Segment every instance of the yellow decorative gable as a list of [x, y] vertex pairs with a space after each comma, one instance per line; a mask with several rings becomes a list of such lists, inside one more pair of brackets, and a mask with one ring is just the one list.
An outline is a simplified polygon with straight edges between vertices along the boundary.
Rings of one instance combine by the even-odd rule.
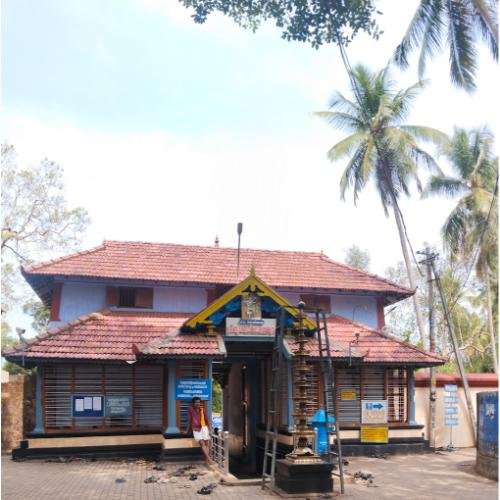
[[[184, 324], [183, 330], [196, 331], [203, 328], [208, 328], [209, 331], [219, 324], [220, 320], [226, 316], [237, 311], [245, 318], [251, 319], [261, 314], [270, 314], [284, 308], [289, 318], [294, 319], [298, 316], [298, 309], [292, 305], [261, 280], [255, 273], [254, 269], [252, 268], [250, 275], [240, 283], [236, 285], [214, 301]], [[311, 331], [317, 328], [312, 320], [306, 319], [304, 326]]]

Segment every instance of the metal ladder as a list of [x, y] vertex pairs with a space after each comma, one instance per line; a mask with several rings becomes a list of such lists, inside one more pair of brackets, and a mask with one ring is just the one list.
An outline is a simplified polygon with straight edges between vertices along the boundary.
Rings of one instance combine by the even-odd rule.
[[337, 418], [335, 418], [334, 430], [330, 430], [328, 405], [330, 401], [334, 409], [336, 406], [334, 384], [334, 375], [328, 334], [326, 317], [324, 312], [320, 309], [316, 309], [315, 314], [320, 362], [321, 373], [323, 381], [323, 397], [325, 412], [326, 425], [328, 448], [328, 459], [330, 463], [336, 458], [338, 466], [338, 472], [332, 472], [335, 476], [339, 477], [341, 492], [343, 495], [345, 491], [344, 484], [344, 478], [340, 436]]
[[263, 467], [261, 489], [267, 488], [274, 489], [275, 483], [275, 472], [278, 436], [278, 429], [279, 423], [277, 419], [278, 414], [277, 411], [280, 403], [279, 398], [280, 373], [283, 354], [284, 322], [285, 318], [285, 309], [280, 307], [279, 322], [274, 339], [272, 355], [271, 372], [271, 386], [268, 395], [268, 405], [263, 463]]

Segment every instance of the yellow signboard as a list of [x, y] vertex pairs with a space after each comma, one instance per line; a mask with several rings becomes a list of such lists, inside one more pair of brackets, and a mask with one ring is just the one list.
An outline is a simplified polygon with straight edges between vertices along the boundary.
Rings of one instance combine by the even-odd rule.
[[361, 426], [361, 443], [388, 443], [388, 427], [373, 427]]
[[341, 392], [341, 400], [343, 401], [356, 400], [356, 391], [352, 389], [342, 389]]

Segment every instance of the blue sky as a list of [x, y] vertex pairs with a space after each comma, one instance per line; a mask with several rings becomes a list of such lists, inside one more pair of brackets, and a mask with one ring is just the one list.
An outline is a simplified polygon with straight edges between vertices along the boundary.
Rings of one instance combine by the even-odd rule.
[[[85, 247], [97, 245], [104, 239], [138, 240], [211, 245], [218, 234], [222, 246], [236, 246], [236, 222], [244, 222], [243, 247], [320, 251], [340, 261], [352, 243], [370, 251], [373, 272], [381, 273], [402, 258], [393, 218], [385, 218], [373, 188], [368, 187], [355, 207], [351, 198], [340, 202], [338, 184], [345, 162], [329, 163], [325, 152], [344, 136], [311, 114], [325, 108], [334, 90], [347, 91], [348, 80], [335, 46], [315, 50], [306, 45], [282, 41], [278, 29], [266, 25], [255, 34], [244, 31], [222, 16], [214, 16], [204, 25], [196, 25], [176, 0], [3, 0], [2, 5], [2, 139], [15, 145], [22, 166], [32, 165], [45, 156], [61, 164], [65, 172], [66, 193], [69, 204], [87, 208], [93, 221], [85, 238]], [[497, 130], [498, 68], [483, 50], [480, 54], [479, 90], [472, 96], [450, 88], [446, 54], [429, 64], [430, 85], [417, 100], [408, 122], [436, 127], [450, 134], [455, 126], [472, 127], [487, 123]], [[385, 0], [376, 3], [385, 14], [379, 21], [385, 33], [378, 43], [362, 35], [348, 49], [352, 64], [363, 62], [378, 70], [388, 62], [417, 5], [416, 1]], [[414, 249], [422, 248], [423, 243], [439, 244], [439, 230], [454, 201], [448, 200], [421, 200], [417, 196], [400, 202]], [[393, 72], [401, 88], [417, 81], [415, 64], [408, 72]]]

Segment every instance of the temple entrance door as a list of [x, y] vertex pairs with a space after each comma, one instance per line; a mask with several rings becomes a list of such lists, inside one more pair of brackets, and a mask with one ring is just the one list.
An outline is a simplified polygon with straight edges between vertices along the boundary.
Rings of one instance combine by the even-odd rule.
[[258, 371], [255, 359], [233, 360], [227, 379], [227, 384], [223, 389], [223, 428], [230, 433], [230, 459], [229, 468], [230, 472], [240, 478], [251, 477], [256, 474], [256, 426], [259, 400], [258, 393]]

